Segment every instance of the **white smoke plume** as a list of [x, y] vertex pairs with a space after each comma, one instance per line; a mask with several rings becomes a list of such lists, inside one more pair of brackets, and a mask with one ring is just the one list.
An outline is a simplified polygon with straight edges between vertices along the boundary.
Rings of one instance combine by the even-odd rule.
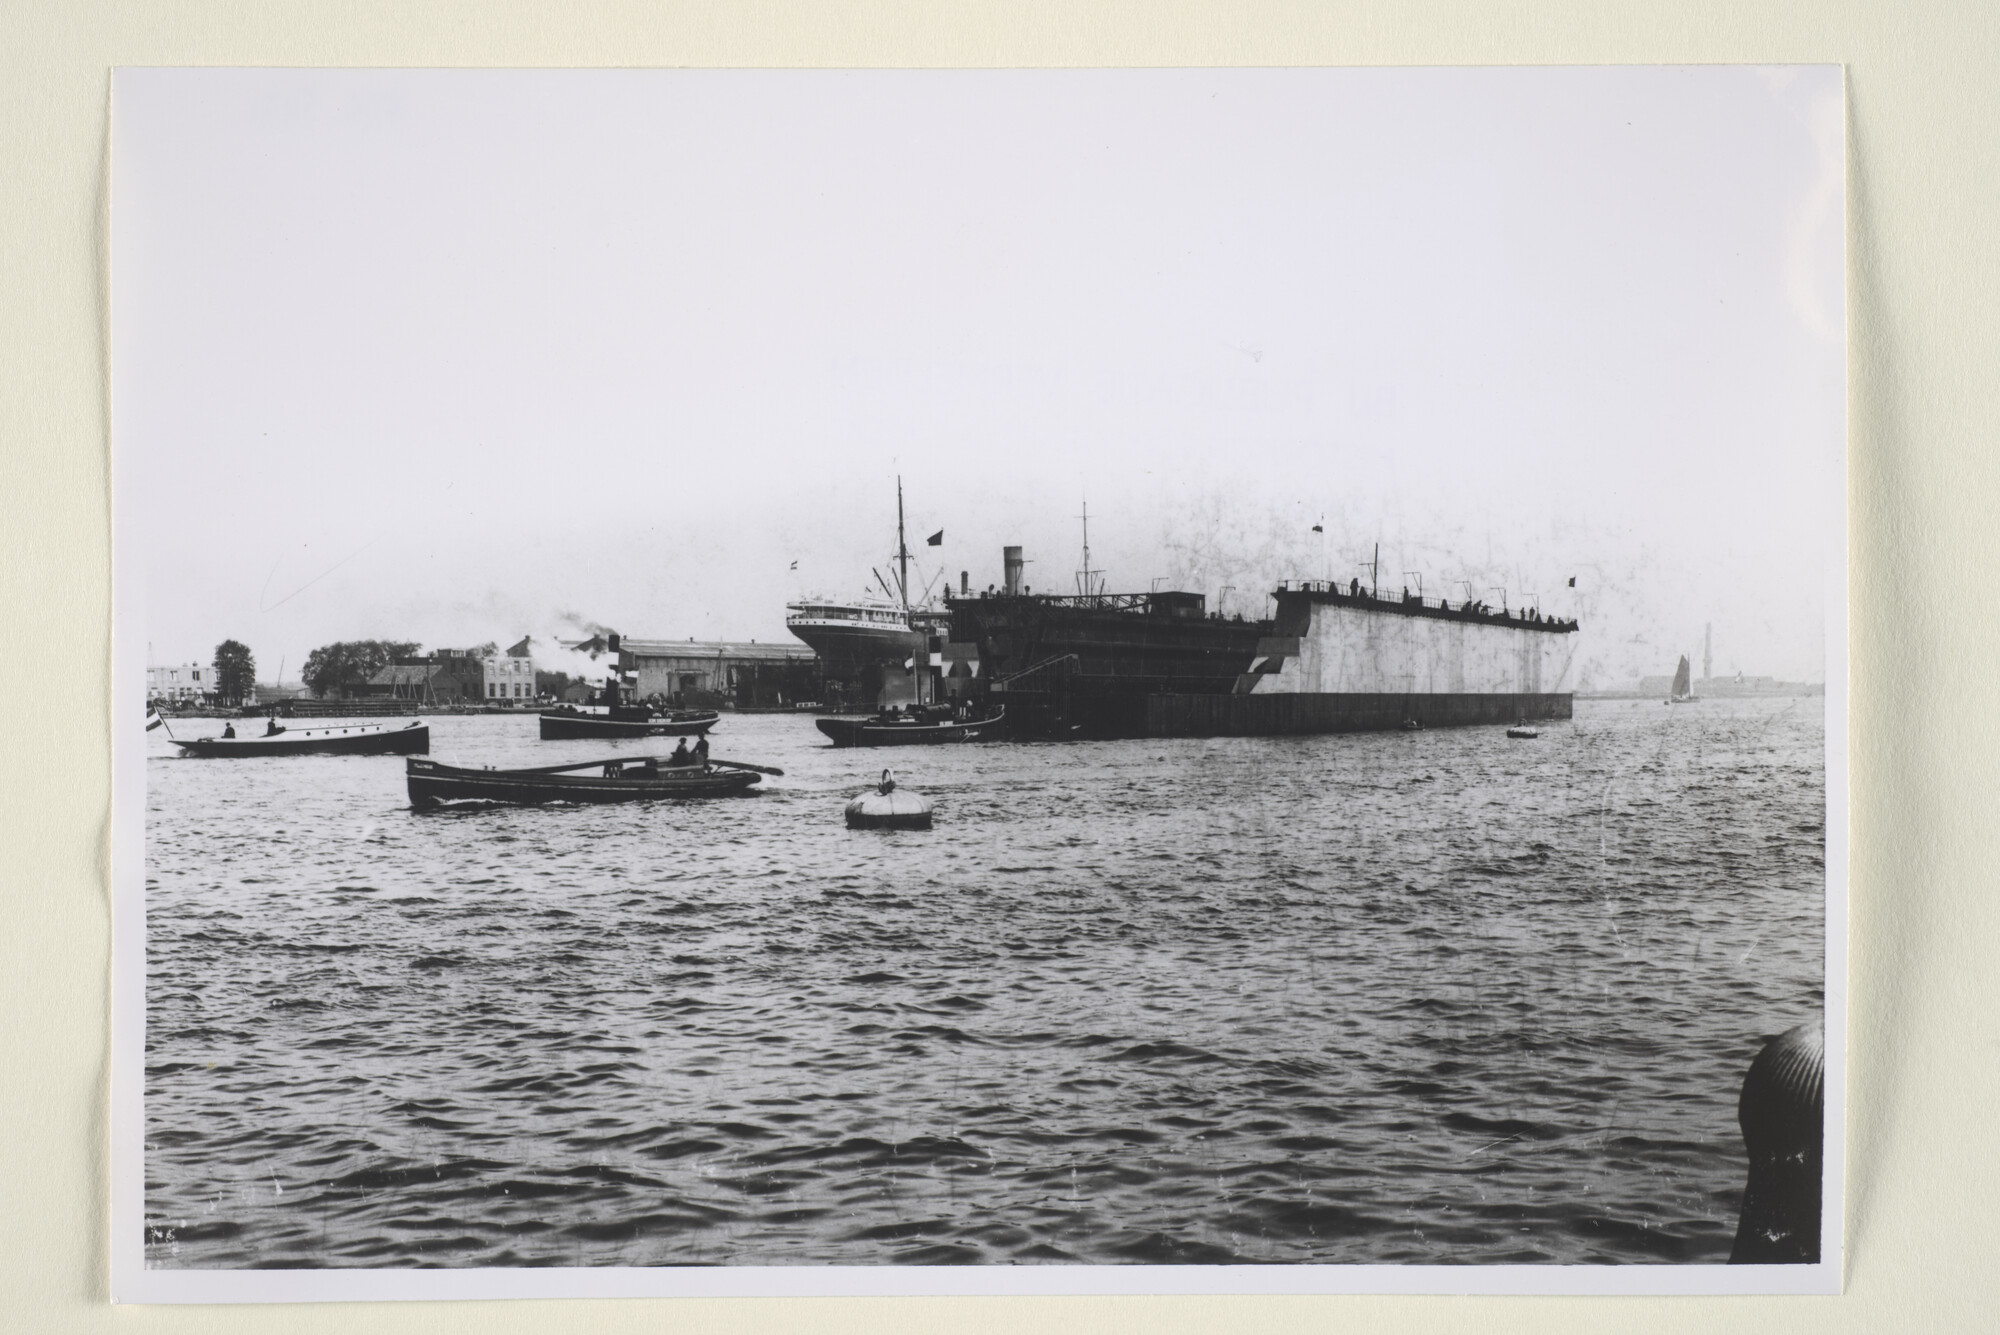
[[[600, 624], [572, 613], [565, 613], [527, 635], [529, 656], [538, 672], [563, 673], [573, 681], [581, 680], [593, 686], [601, 686], [617, 669], [618, 656], [607, 649], [590, 650], [579, 646], [608, 637], [612, 632]], [[505, 642], [502, 652], [520, 642], [517, 637]]]

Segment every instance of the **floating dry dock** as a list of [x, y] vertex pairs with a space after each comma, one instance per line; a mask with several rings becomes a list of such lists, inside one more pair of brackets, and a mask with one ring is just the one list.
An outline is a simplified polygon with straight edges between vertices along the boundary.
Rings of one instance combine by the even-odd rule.
[[1578, 623], [1526, 609], [1494, 609], [1475, 601], [1455, 605], [1418, 596], [1380, 597], [1357, 585], [1288, 581], [1276, 591], [1276, 617], [1229, 694], [1155, 693], [1147, 697], [1147, 733], [1154, 736], [1266, 735], [1398, 729], [1414, 722], [1426, 728], [1571, 718], [1574, 695], [1566, 686]]

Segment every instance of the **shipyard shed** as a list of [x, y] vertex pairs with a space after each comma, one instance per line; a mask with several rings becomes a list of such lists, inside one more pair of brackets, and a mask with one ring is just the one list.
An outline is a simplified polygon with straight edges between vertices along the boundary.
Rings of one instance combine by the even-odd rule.
[[684, 640], [653, 640], [624, 637], [619, 642], [619, 668], [640, 699], [656, 697], [679, 703], [713, 706], [725, 702], [744, 708], [780, 707], [817, 698], [820, 676], [818, 661], [812, 649], [802, 644]]

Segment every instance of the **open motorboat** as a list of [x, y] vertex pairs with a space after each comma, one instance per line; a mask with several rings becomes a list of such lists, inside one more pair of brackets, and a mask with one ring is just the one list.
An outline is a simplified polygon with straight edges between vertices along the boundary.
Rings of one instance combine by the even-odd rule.
[[598, 803], [729, 796], [747, 792], [766, 775], [783, 775], [779, 769], [718, 760], [675, 763], [671, 757], [619, 757], [524, 769], [461, 768], [414, 757], [405, 763], [408, 792], [413, 807], [426, 808], [449, 802], [536, 804], [552, 802]]
[[957, 719], [949, 710], [920, 708], [888, 712], [868, 717], [825, 717], [816, 720], [816, 727], [837, 746], [893, 746], [935, 744], [976, 740], [1001, 724], [1005, 711], [1002, 707], [978, 719]]
[[236, 758], [303, 755], [424, 755], [429, 751], [429, 725], [414, 721], [401, 726], [366, 724], [317, 728], [286, 728], [273, 720], [265, 734], [236, 737], [232, 726], [221, 736], [188, 739], [168, 737], [191, 756], [207, 758]]

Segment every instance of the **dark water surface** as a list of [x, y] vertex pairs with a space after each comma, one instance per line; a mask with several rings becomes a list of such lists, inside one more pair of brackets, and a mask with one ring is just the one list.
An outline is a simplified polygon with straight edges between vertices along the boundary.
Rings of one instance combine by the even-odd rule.
[[[413, 814], [394, 757], [184, 761], [154, 732], [148, 778], [147, 1214], [149, 1263], [176, 1267], [948, 1262], [1678, 1262], [1726, 1260], [1745, 1168], [1734, 1099], [1760, 1039], [1817, 1013], [1823, 975], [1824, 701], [1578, 702], [1575, 720], [1518, 743], [1493, 728], [1382, 735], [832, 751], [803, 716], [730, 717], [715, 731], [715, 754], [785, 767], [758, 797], [700, 803]], [[464, 763], [551, 763], [618, 747], [536, 741], [533, 717], [435, 717], [433, 755]], [[932, 833], [847, 832], [840, 809], [886, 762], [938, 804]]]

